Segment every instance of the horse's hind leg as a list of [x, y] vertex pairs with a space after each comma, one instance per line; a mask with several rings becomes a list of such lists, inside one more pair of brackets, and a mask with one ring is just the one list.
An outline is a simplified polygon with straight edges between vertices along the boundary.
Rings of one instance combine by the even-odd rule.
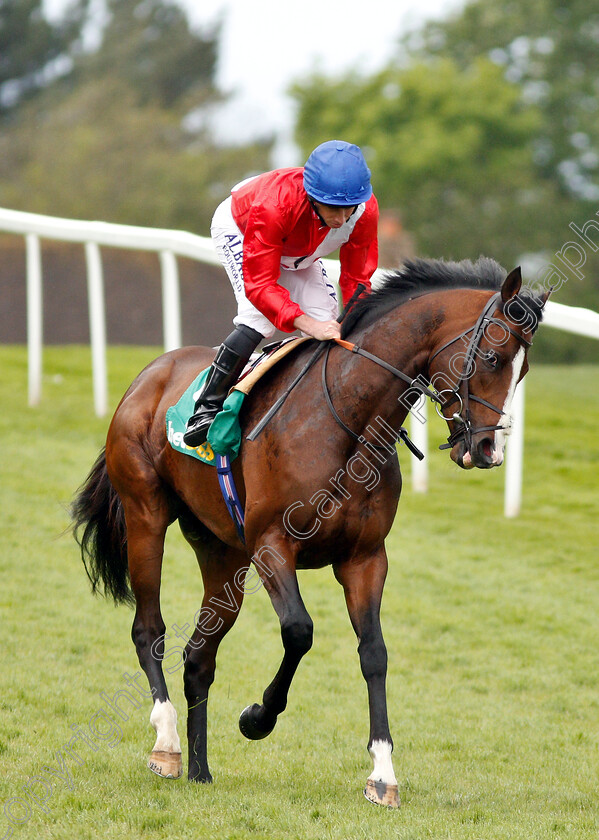
[[393, 748], [388, 722], [386, 692], [387, 654], [380, 623], [380, 607], [388, 560], [383, 546], [378, 551], [359, 562], [355, 560], [342, 562], [334, 566], [335, 577], [343, 586], [350, 619], [359, 641], [358, 649], [362, 673], [367, 684], [370, 716], [370, 733], [368, 748], [374, 763], [373, 771], [368, 778], [364, 792], [367, 799], [373, 803], [395, 808], [399, 806], [398, 788], [391, 757]]
[[164, 654], [165, 626], [160, 607], [160, 584], [165, 535], [169, 522], [168, 505], [159, 486], [151, 486], [145, 493], [139, 490], [136, 495], [122, 495], [127, 527], [127, 545], [130, 577], [136, 601], [136, 611], [132, 628], [132, 636], [140, 664], [148, 679], [154, 705], [149, 719], [156, 732], [156, 740], [148, 764], [150, 770], [165, 778], [179, 778], [182, 774], [181, 746], [177, 730], [177, 717], [175, 709], [170, 700], [162, 668], [162, 659]]
[[201, 539], [194, 538], [181, 523], [184, 535], [196, 552], [204, 583], [204, 594], [201, 608], [196, 617], [196, 624], [185, 650], [184, 688], [188, 706], [187, 730], [189, 753], [188, 779], [192, 781], [208, 783], [212, 781], [207, 758], [207, 706], [209, 689], [214, 679], [217, 650], [221, 641], [234, 624], [242, 605], [248, 560], [245, 552], [230, 548], [207, 532]]

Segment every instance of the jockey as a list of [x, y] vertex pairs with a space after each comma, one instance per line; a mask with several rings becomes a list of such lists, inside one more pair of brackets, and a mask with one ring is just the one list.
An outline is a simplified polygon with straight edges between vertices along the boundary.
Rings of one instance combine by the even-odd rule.
[[235, 328], [219, 348], [197, 400], [184, 437], [185, 444], [196, 447], [205, 441], [211, 424], [252, 353], [262, 339], [273, 335], [276, 329], [291, 333], [296, 329], [319, 340], [329, 340], [340, 336], [337, 295], [320, 258], [340, 249], [340, 287], [344, 304], [351, 296], [359, 282], [368, 288], [378, 260], [378, 205], [370, 183], [370, 172], [358, 146], [342, 141], [333, 140], [321, 144], [311, 153], [304, 167], [280, 169], [247, 179], [233, 188], [231, 195], [217, 208], [212, 221], [211, 234], [219, 257], [231, 281], [238, 306]]

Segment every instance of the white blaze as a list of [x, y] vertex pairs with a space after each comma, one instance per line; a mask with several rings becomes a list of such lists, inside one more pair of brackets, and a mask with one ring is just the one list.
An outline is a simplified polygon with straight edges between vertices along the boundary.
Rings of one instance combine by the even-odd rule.
[[513, 420], [510, 414], [511, 406], [514, 394], [520, 375], [524, 361], [525, 353], [525, 349], [521, 346], [515, 356], [512, 362], [512, 375], [505, 402], [503, 408], [503, 414], [498, 423], [502, 427], [495, 432], [495, 446], [493, 454], [493, 463], [498, 466], [502, 464], [504, 457], [504, 451], [507, 435], [510, 433]]

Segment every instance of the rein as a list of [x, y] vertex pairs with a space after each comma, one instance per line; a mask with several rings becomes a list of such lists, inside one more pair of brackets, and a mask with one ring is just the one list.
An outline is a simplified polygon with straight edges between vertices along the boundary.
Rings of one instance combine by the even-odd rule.
[[[314, 353], [307, 361], [301, 370], [279, 398], [266, 414], [251, 431], [247, 436], [247, 440], [255, 440], [264, 428], [278, 411], [294, 388], [320, 357], [325, 350], [326, 342], [320, 342]], [[366, 288], [364, 284], [359, 283], [354, 292], [337, 319], [338, 323], [341, 323], [359, 297]]]
[[[391, 372], [398, 377], [410, 383], [424, 394], [437, 402], [441, 402], [437, 395], [420, 382], [413, 380], [402, 372], [375, 356], [348, 342], [341, 339], [335, 339], [334, 341], [352, 352], [365, 356]], [[358, 435], [345, 424], [335, 409], [328, 388], [326, 377], [326, 372], [329, 354], [332, 346], [330, 343], [326, 348], [321, 377], [324, 396], [330, 411], [335, 420], [346, 432], [352, 438], [361, 444], [367, 441], [363, 435]], [[409, 437], [408, 432], [404, 427], [400, 427], [397, 438], [402, 440], [415, 457], [423, 461], [424, 455]], [[376, 444], [369, 444], [375, 448], [382, 449], [386, 448]]]
[[[500, 416], [504, 415], [504, 411], [486, 400], [470, 393], [469, 381], [475, 356], [487, 325], [493, 323], [505, 329], [527, 348], [532, 344], [503, 321], [489, 316], [498, 306], [501, 296], [499, 291], [490, 298], [474, 326], [464, 331], [446, 343], [430, 357], [429, 363], [444, 350], [456, 342], [472, 333], [466, 352], [461, 374], [456, 386], [448, 393], [448, 397], [442, 397], [445, 391], [438, 392], [433, 386], [429, 387], [418, 378], [412, 378], [377, 356], [346, 340], [334, 339], [335, 343], [347, 350], [370, 360], [404, 381], [412, 388], [435, 402], [438, 413], [446, 420], [453, 420], [460, 425], [447, 439], [447, 443], [439, 446], [440, 450], [451, 448], [464, 437], [468, 450], [470, 450], [473, 434], [485, 431], [494, 431], [504, 427], [498, 425], [473, 428], [470, 417], [470, 402], [477, 402], [492, 410]], [[343, 422], [333, 405], [326, 379], [326, 369], [331, 346], [330, 342], [326, 350], [322, 370], [322, 386], [326, 402], [335, 420], [352, 438], [361, 443], [365, 442], [363, 435], [358, 435]], [[409, 438], [406, 428], [401, 427], [397, 436], [404, 441], [412, 453], [421, 460], [424, 456]], [[439, 405], [444, 409], [456, 400], [460, 401], [460, 409], [450, 418], [439, 412]], [[459, 394], [465, 383], [464, 398]]]

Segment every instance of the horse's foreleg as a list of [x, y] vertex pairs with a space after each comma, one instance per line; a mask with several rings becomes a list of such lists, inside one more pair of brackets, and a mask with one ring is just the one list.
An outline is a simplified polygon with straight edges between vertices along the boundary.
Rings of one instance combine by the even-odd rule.
[[354, 559], [335, 565], [335, 575], [343, 587], [350, 618], [359, 641], [358, 649], [362, 673], [367, 684], [370, 716], [370, 732], [368, 748], [374, 763], [374, 769], [367, 781], [364, 793], [369, 801], [391, 807], [399, 807], [398, 788], [391, 757], [393, 746], [388, 723], [386, 692], [387, 653], [380, 625], [380, 605], [387, 568], [387, 559], [383, 546], [377, 553], [359, 562]]
[[167, 520], [154, 511], [152, 516], [146, 517], [131, 512], [127, 517], [128, 554], [131, 583], [136, 599], [136, 611], [132, 629], [132, 636], [140, 664], [148, 679], [154, 702], [150, 721], [156, 732], [156, 740], [148, 764], [149, 770], [165, 778], [179, 778], [182, 774], [181, 746], [177, 730], [177, 717], [175, 709], [169, 698], [162, 667], [166, 634], [160, 607], [160, 579]]
[[217, 652], [221, 641], [236, 621], [243, 601], [245, 576], [244, 569], [249, 565], [245, 553], [231, 549], [220, 543], [216, 546], [197, 542], [187, 537], [196, 551], [204, 582], [204, 595], [201, 608], [196, 617], [196, 625], [185, 649], [184, 689], [188, 705], [187, 731], [189, 752], [188, 779], [192, 781], [208, 783], [212, 781], [207, 758], [207, 706], [209, 690], [214, 678]]
[[[281, 561], [284, 556], [273, 550], [272, 555], [276, 560], [269, 559], [267, 555], [261, 558], [262, 578], [280, 622], [284, 654], [281, 665], [275, 677], [264, 693], [261, 705], [256, 703], [244, 709], [240, 717], [239, 726], [243, 735], [249, 739], [256, 740], [266, 737], [273, 730], [279, 714], [285, 710], [290, 686], [300, 661], [312, 646], [313, 632], [313, 624], [300, 595], [295, 569], [295, 563], [290, 559], [281, 565]], [[268, 544], [271, 551], [274, 544], [272, 540]]]

